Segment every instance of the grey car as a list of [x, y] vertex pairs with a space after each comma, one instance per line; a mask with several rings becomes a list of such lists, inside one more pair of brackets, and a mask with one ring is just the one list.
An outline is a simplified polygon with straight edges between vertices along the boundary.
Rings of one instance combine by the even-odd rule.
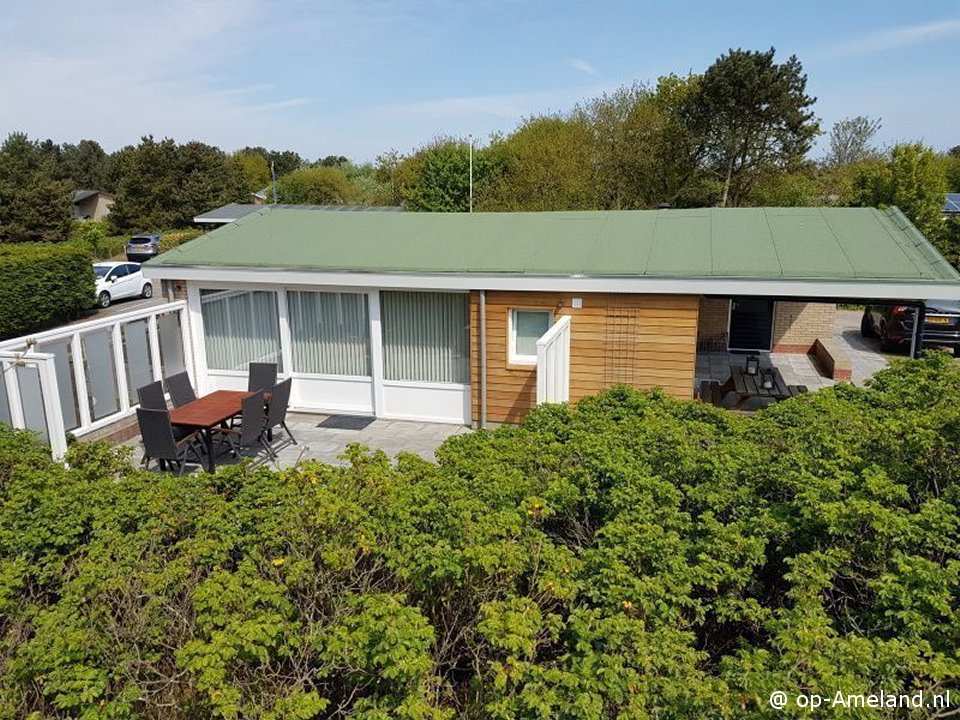
[[160, 253], [160, 240], [162, 236], [159, 232], [154, 234], [138, 234], [131, 237], [128, 241], [126, 248], [126, 256], [128, 261], [141, 262], [154, 257]]

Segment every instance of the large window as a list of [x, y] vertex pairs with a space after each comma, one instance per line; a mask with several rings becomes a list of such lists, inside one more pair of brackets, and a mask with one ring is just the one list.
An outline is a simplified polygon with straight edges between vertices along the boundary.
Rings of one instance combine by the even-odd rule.
[[357, 376], [371, 376], [367, 295], [358, 293], [309, 292], [291, 291], [287, 293], [290, 328], [293, 370], [297, 372]]
[[469, 381], [469, 332], [468, 299], [466, 294], [386, 291], [381, 293], [381, 304], [384, 368], [385, 380], [467, 384]]
[[215, 370], [247, 371], [250, 362], [276, 362], [279, 370], [283, 371], [281, 358], [277, 298], [276, 293], [265, 291], [223, 290], [205, 290], [201, 289], [201, 308], [204, 326], [205, 345], [208, 368]]
[[513, 364], [536, 364], [537, 358], [537, 341], [552, 325], [552, 312], [548, 310], [535, 310], [513, 309], [510, 311], [509, 362]]

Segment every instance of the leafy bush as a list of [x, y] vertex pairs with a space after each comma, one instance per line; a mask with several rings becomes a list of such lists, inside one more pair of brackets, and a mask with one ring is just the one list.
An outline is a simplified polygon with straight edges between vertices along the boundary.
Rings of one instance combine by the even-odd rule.
[[[183, 478], [142, 472], [104, 445], [78, 443], [70, 449], [68, 470], [44, 460], [23, 435], [0, 431], [0, 718], [726, 718], [821, 717], [792, 705], [776, 713], [765, 704], [771, 690], [857, 693], [955, 687], [960, 671], [960, 367], [939, 355], [897, 363], [866, 390], [844, 385], [784, 402], [748, 418], [704, 405], [618, 387], [573, 407], [542, 406], [521, 426], [457, 436], [441, 446], [436, 464], [402, 453], [394, 465], [381, 453], [351, 447], [346, 468], [307, 463], [281, 473], [241, 466]], [[859, 709], [848, 717], [902, 717], [886, 710]]]
[[55, 244], [0, 244], [0, 338], [8, 338], [36, 331], [75, 318], [93, 305], [95, 284], [91, 267], [92, 259], [88, 248], [78, 243]]

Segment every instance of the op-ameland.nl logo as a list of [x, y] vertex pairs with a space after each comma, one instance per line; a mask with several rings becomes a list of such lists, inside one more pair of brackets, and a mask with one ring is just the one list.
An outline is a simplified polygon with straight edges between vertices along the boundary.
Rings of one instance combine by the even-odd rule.
[[[799, 693], [792, 699], [796, 707], [813, 710], [825, 707], [834, 708], [904, 708], [908, 709], [929, 708], [947, 709], [951, 707], [951, 690], [946, 690], [941, 693], [921, 690], [913, 693], [905, 694], [895, 694], [882, 692], [866, 694], [846, 694], [840, 691], [831, 696], [811, 693]], [[781, 691], [773, 691], [769, 697], [769, 706], [775, 709], [785, 709], [790, 703], [791, 699], [788, 693]]]

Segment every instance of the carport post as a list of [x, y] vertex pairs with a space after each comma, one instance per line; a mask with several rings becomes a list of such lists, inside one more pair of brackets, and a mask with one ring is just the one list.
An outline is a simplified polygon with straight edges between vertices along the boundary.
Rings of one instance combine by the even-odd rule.
[[916, 308], [913, 331], [911, 339], [911, 345], [910, 356], [917, 359], [922, 351], [922, 328], [925, 323], [925, 303], [919, 303]]

